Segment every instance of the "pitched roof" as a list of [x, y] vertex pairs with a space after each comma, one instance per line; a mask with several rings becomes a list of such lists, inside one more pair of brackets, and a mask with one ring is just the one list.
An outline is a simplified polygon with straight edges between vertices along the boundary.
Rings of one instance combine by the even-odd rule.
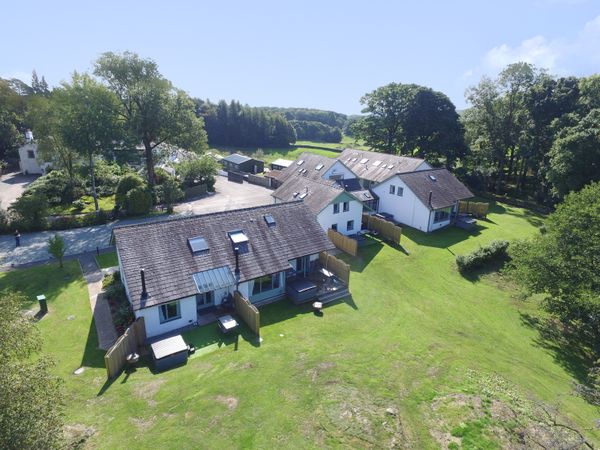
[[[278, 177], [278, 181], [284, 181], [293, 176], [297, 176], [314, 180], [321, 179], [324, 173], [335, 164], [338, 160], [308, 152], [303, 152], [296, 160], [293, 164], [281, 171], [281, 173]], [[318, 170], [317, 167], [321, 167]]]
[[359, 179], [355, 178], [347, 179], [336, 180], [336, 183], [341, 186], [347, 191], [352, 193], [356, 198], [363, 202], [375, 199], [379, 197], [374, 193], [368, 189], [364, 189], [360, 183]]
[[281, 159], [275, 159], [277, 160], [271, 162], [271, 165], [279, 166], [284, 167], [288, 167], [294, 163], [294, 161], [280, 158]]
[[234, 164], [238, 164], [243, 163], [252, 159], [252, 158], [248, 157], [248, 156], [235, 153], [233, 153], [221, 159], [221, 161], [226, 161], [230, 162]]
[[[235, 272], [235, 256], [228, 232], [241, 229], [248, 238], [248, 251], [239, 254], [240, 282], [288, 269], [291, 259], [334, 249], [333, 245], [317, 221], [315, 216], [304, 203], [298, 201], [168, 220], [157, 222], [115, 227], [113, 231], [120, 260], [123, 277], [134, 310], [156, 305], [196, 294], [198, 290], [193, 275], [207, 270], [226, 267]], [[187, 239], [202, 236], [208, 244], [208, 252], [192, 253]], [[140, 272], [144, 268], [148, 295], [146, 299], [141, 298], [142, 290]], [[269, 226], [265, 220], [264, 215], [271, 215], [275, 221], [275, 226]]]
[[379, 183], [383, 181], [396, 173], [413, 172], [425, 161], [422, 159], [376, 152], [366, 151], [346, 148], [337, 159], [344, 164], [355, 173], [357, 177]]
[[[432, 169], [408, 173], [399, 174], [400, 179], [404, 182], [419, 199], [422, 203], [430, 209], [437, 209], [452, 206], [456, 201], [467, 198], [473, 197], [473, 195], [466, 186], [462, 183], [451, 173], [445, 169]], [[431, 191], [431, 204], [429, 204], [429, 195]]]
[[346, 191], [334, 181], [318, 180], [303, 177], [291, 176], [276, 190], [270, 195], [282, 201], [302, 200], [315, 215], [319, 213], [341, 194]]

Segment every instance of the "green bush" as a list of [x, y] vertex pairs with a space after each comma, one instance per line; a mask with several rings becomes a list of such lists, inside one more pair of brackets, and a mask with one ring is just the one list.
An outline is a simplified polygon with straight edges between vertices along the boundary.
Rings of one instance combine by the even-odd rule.
[[48, 203], [47, 199], [44, 195], [37, 193], [29, 194], [25, 193], [12, 204], [10, 208], [14, 213], [16, 217], [14, 219], [14, 227], [25, 230], [41, 230], [46, 227], [48, 208]]
[[177, 179], [171, 176], [167, 177], [169, 178], [164, 179], [162, 184], [156, 187], [156, 191], [158, 198], [159, 202], [164, 205], [167, 209], [167, 213], [172, 213], [173, 209], [173, 204], [178, 201], [184, 198], [184, 193]]
[[85, 194], [85, 190], [82, 181], [78, 178], [71, 180], [65, 172], [61, 170], [52, 170], [51, 172], [38, 178], [27, 187], [26, 194], [37, 194], [45, 196], [51, 205], [66, 204], [71, 202], [79, 198]]
[[126, 199], [126, 209], [128, 215], [140, 215], [147, 214], [150, 210], [152, 206], [152, 197], [150, 193], [145, 187], [141, 186], [132, 189], [127, 192]]
[[115, 200], [115, 204], [117, 208], [125, 208], [127, 203], [127, 194], [132, 190], [136, 188], [141, 188], [145, 186], [144, 180], [137, 174], [132, 173], [126, 175], [122, 177], [117, 186], [116, 191]]
[[185, 187], [190, 187], [202, 184], [206, 184], [209, 191], [214, 191], [215, 177], [218, 167], [217, 163], [211, 156], [204, 156], [184, 161], [177, 166], [176, 170], [178, 175], [182, 180]]
[[84, 200], [80, 199], [73, 201], [73, 203], [72, 203], [75, 210], [79, 211], [83, 210], [86, 206], [86, 202]]
[[[123, 168], [113, 162], [109, 162], [101, 158], [96, 158], [94, 164], [94, 171], [96, 186], [96, 191], [99, 196], [108, 196], [114, 194], [121, 179], [127, 172], [128, 168]], [[91, 185], [89, 173], [89, 169], [86, 165], [84, 169], [86, 172], [84, 177], [88, 186], [88, 191], [91, 192]]]
[[456, 263], [460, 272], [468, 272], [494, 261], [500, 261], [506, 259], [508, 255], [507, 250], [510, 242], [503, 240], [495, 240], [490, 242], [487, 246], [481, 247], [481, 246], [476, 250], [466, 255], [456, 255]]

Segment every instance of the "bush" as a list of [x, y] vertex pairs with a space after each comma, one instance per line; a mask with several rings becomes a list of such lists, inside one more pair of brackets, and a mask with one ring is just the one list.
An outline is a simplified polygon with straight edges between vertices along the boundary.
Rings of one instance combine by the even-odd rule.
[[40, 230], [45, 228], [47, 220], [46, 218], [48, 211], [48, 202], [46, 197], [39, 193], [29, 194], [25, 193], [14, 202], [10, 208], [16, 214], [14, 226], [24, 230]]
[[152, 206], [152, 197], [150, 193], [145, 187], [137, 187], [127, 192], [126, 199], [126, 209], [128, 215], [140, 215], [147, 214], [150, 210]]
[[184, 198], [184, 193], [180, 186], [178, 180], [170, 176], [163, 181], [162, 185], [156, 187], [156, 190], [159, 202], [163, 204], [167, 209], [168, 214], [173, 212], [173, 204], [180, 200]]
[[97, 214], [94, 212], [78, 215], [72, 215], [60, 216], [52, 219], [48, 225], [48, 229], [53, 230], [61, 230], [104, 224], [111, 220], [111, 216], [109, 212], [101, 210]]
[[61, 170], [52, 170], [51, 172], [38, 178], [28, 186], [25, 192], [28, 194], [37, 194], [45, 196], [51, 205], [64, 204], [70, 203], [74, 200], [79, 198], [85, 194], [83, 183], [79, 178], [71, 180], [65, 172]]
[[204, 156], [184, 161], [178, 165], [176, 169], [177, 173], [182, 180], [184, 186], [190, 187], [202, 184], [206, 184], [209, 191], [214, 190], [215, 178], [218, 166], [217, 162], [212, 157], [204, 155]]
[[487, 246], [481, 247], [474, 251], [466, 255], [456, 255], [456, 263], [460, 272], [468, 272], [494, 261], [500, 261], [506, 259], [508, 255], [507, 250], [510, 242], [503, 240], [495, 240], [490, 242]]
[[73, 201], [73, 203], [72, 203], [75, 210], [79, 211], [83, 210], [86, 206], [86, 202], [84, 200], [80, 199]]
[[122, 177], [117, 186], [116, 191], [115, 200], [115, 204], [117, 208], [125, 208], [127, 203], [127, 194], [132, 190], [137, 188], [141, 188], [145, 187], [145, 182], [139, 175], [131, 173], [126, 175]]
[[[96, 186], [96, 191], [99, 196], [108, 196], [114, 194], [121, 179], [126, 173], [127, 169], [124, 169], [115, 163], [106, 161], [102, 158], [96, 158], [94, 164], [94, 171]], [[91, 185], [89, 173], [89, 169], [86, 165], [85, 170], [85, 177], [89, 193], [91, 191]]]

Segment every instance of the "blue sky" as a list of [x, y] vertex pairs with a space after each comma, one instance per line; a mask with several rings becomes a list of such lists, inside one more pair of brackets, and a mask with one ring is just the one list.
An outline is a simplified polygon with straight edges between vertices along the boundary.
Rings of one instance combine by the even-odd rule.
[[213, 100], [234, 98], [251, 105], [313, 107], [351, 113], [360, 112], [359, 99], [363, 94], [391, 81], [426, 85], [446, 93], [459, 108], [465, 108], [464, 90], [485, 74], [494, 75], [509, 62], [525, 60], [547, 68], [557, 74], [586, 75], [600, 71], [600, 0], [403, 1], [220, 1], [208, 2], [104, 0], [100, 2], [7, 2], [2, 7], [3, 20], [0, 30], [0, 77], [18, 77], [28, 81], [33, 68], [53, 85], [68, 78], [73, 70], [86, 71], [101, 52], [130, 50], [157, 61], [162, 73], [176, 85], [194, 96]]

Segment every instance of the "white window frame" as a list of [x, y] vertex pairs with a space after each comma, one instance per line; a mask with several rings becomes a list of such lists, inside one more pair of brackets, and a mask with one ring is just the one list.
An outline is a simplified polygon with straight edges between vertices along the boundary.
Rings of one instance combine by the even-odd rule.
[[[171, 302], [159, 305], [159, 321], [161, 324], [177, 320], [181, 318], [181, 310], [179, 301]], [[168, 313], [168, 307], [171, 305], [175, 305], [176, 309], [176, 315], [167, 318], [165, 313]]]

